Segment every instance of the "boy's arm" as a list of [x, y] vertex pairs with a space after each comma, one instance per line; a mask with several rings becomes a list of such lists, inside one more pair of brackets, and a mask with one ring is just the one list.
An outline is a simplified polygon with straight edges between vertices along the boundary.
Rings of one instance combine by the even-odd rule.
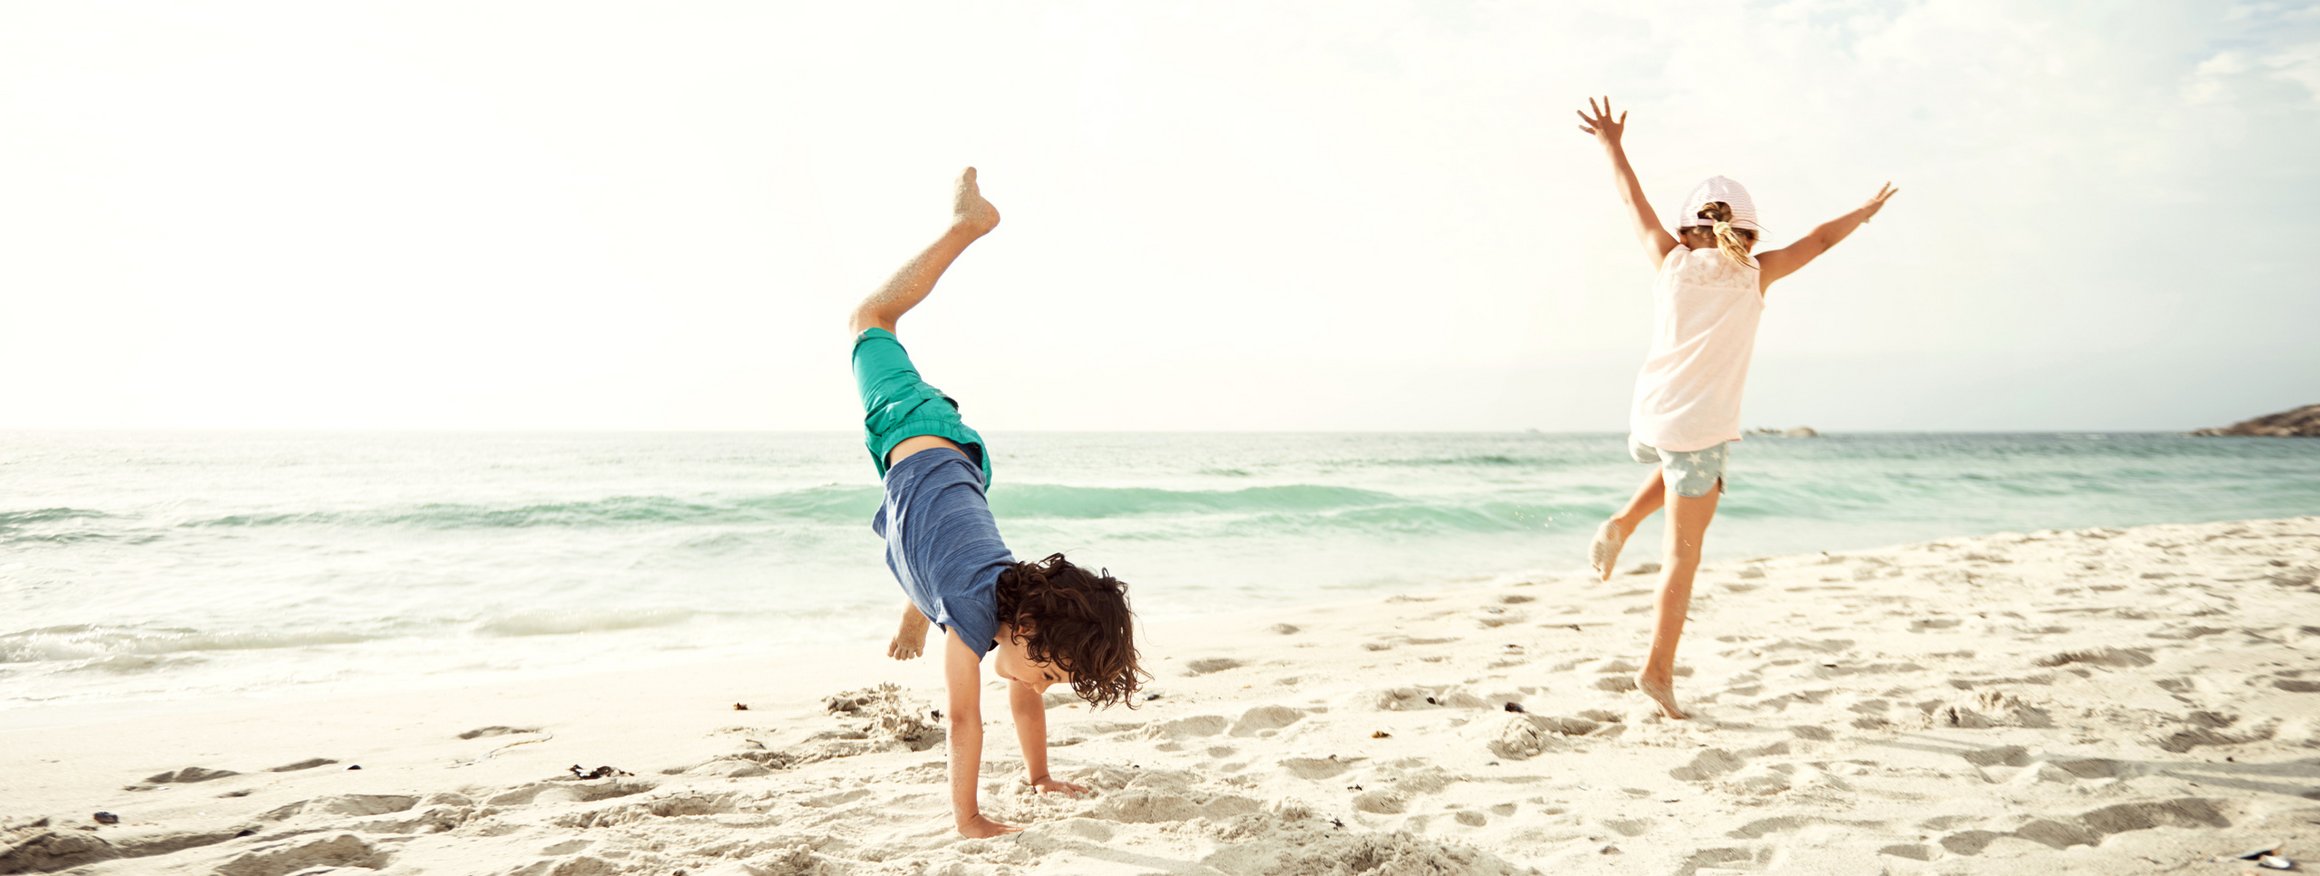
[[1795, 272], [1844, 239], [1878, 212], [1886, 201], [1898, 191], [1887, 184], [1881, 186], [1880, 192], [1860, 208], [1821, 225], [1804, 238], [1784, 248], [1756, 256], [1759, 266], [1760, 288], [1768, 288], [1771, 283]]
[[1019, 681], [1010, 681], [1010, 702], [1018, 739], [1023, 751], [1027, 784], [1041, 792], [1055, 791], [1076, 797], [1086, 792], [1085, 787], [1055, 779], [1049, 775], [1047, 760], [1047, 734], [1044, 697], [1041, 691]]
[[952, 799], [957, 828], [962, 835], [971, 838], [985, 838], [1020, 830], [984, 817], [979, 813], [978, 784], [982, 745], [982, 723], [980, 713], [980, 662], [974, 652], [954, 631], [946, 631], [945, 679], [948, 692], [948, 737]]

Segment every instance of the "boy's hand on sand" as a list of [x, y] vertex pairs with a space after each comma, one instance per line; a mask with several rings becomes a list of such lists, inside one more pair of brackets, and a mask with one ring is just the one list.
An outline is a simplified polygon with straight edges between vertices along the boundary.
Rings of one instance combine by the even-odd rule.
[[918, 657], [923, 651], [931, 622], [912, 605], [905, 604], [897, 633], [890, 641], [888, 655], [894, 660], [908, 660]]
[[980, 194], [976, 168], [970, 167], [964, 169], [957, 182], [954, 203], [954, 227], [965, 229], [977, 235], [987, 234], [1000, 223], [1000, 214], [992, 204]]
[[1608, 96], [1603, 96], [1599, 107], [1595, 98], [1590, 98], [1590, 111], [1575, 111], [1581, 120], [1580, 130], [1593, 136], [1606, 147], [1617, 147], [1623, 134], [1626, 112], [1621, 112], [1614, 120]]
[[958, 830], [963, 837], [980, 839], [993, 837], [1021, 831], [1020, 828], [996, 822], [978, 814], [958, 824]]
[[1898, 189], [1893, 188], [1888, 182], [1883, 184], [1877, 194], [1860, 208], [1863, 215], [1862, 220], [1866, 222], [1875, 215], [1892, 195], [1897, 194]]
[[1057, 792], [1072, 797], [1079, 797], [1088, 794], [1088, 789], [1082, 786], [1050, 777], [1043, 777], [1028, 780], [1028, 784], [1040, 793]]
[[888, 655], [894, 660], [909, 660], [920, 656], [923, 651], [924, 638], [923, 634], [914, 640], [907, 635], [898, 633], [896, 637], [890, 641]]

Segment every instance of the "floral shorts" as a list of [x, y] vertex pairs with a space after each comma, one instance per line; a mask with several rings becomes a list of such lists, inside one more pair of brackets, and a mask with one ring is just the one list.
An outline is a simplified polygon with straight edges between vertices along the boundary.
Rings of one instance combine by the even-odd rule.
[[1730, 442], [1724, 442], [1702, 450], [1681, 452], [1665, 451], [1642, 443], [1631, 437], [1629, 449], [1632, 458], [1639, 463], [1655, 463], [1661, 466], [1663, 479], [1668, 489], [1683, 497], [1694, 498], [1705, 496], [1712, 488], [1721, 492]]

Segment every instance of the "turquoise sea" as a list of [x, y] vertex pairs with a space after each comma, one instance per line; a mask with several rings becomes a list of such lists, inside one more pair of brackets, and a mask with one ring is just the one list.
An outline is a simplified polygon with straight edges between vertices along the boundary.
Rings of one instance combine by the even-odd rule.
[[[853, 434], [590, 434], [0, 433], [0, 709], [71, 700], [280, 694], [441, 684], [513, 672], [580, 672], [763, 651], [770, 644], [831, 644], [833, 659], [879, 659], [902, 599], [867, 526], [880, 494], [868, 457]], [[995, 434], [992, 504], [1012, 548], [1026, 558], [1059, 551], [1122, 576], [1144, 617], [1181, 616], [1576, 571], [1589, 533], [1645, 476], [1616, 434]], [[1988, 532], [2320, 514], [2320, 440], [2191, 438], [2164, 434], [1862, 434], [1809, 439], [1749, 438], [1734, 450], [1730, 488], [1707, 547], [1709, 564], [1752, 556], [1858, 548]], [[1641, 532], [1626, 561], [1652, 559], [1657, 527]]]

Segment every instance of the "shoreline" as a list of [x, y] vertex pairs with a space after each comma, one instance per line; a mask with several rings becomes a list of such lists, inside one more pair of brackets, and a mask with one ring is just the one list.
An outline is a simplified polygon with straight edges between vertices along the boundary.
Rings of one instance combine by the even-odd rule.
[[[923, 719], [941, 692], [938, 663], [891, 664], [870, 641], [848, 652], [800, 647], [657, 668], [364, 695], [289, 696], [224, 703], [95, 703], [0, 711], [0, 872], [93, 859], [82, 872], [294, 872], [306, 866], [382, 867], [386, 872], [859, 873], [963, 864], [965, 872], [1325, 872], [1349, 859], [1471, 872], [1990, 872], [2029, 866], [2073, 872], [2167, 872], [2286, 837], [2290, 857], [2320, 852], [2320, 631], [2297, 620], [2320, 617], [2320, 517], [1958, 537], [1868, 550], [1717, 561], [1701, 569], [1676, 684], [1693, 721], [1664, 722], [1628, 687], [1645, 639], [1653, 577], [1627, 572], [1593, 585], [1574, 570], [1303, 606], [1156, 620], [1139, 643], [1157, 677], [1140, 709], [1096, 713], [1051, 692], [1051, 743], [1057, 775], [1097, 789], [1090, 800], [1033, 799], [1006, 785], [1021, 769], [1010, 731], [986, 734], [985, 811], [1032, 828], [1003, 841], [963, 841], [950, 831], [938, 724]], [[898, 684], [837, 715], [823, 699]], [[634, 775], [579, 781], [562, 770], [611, 766]], [[97, 810], [120, 814], [119, 826], [94, 825]]]

